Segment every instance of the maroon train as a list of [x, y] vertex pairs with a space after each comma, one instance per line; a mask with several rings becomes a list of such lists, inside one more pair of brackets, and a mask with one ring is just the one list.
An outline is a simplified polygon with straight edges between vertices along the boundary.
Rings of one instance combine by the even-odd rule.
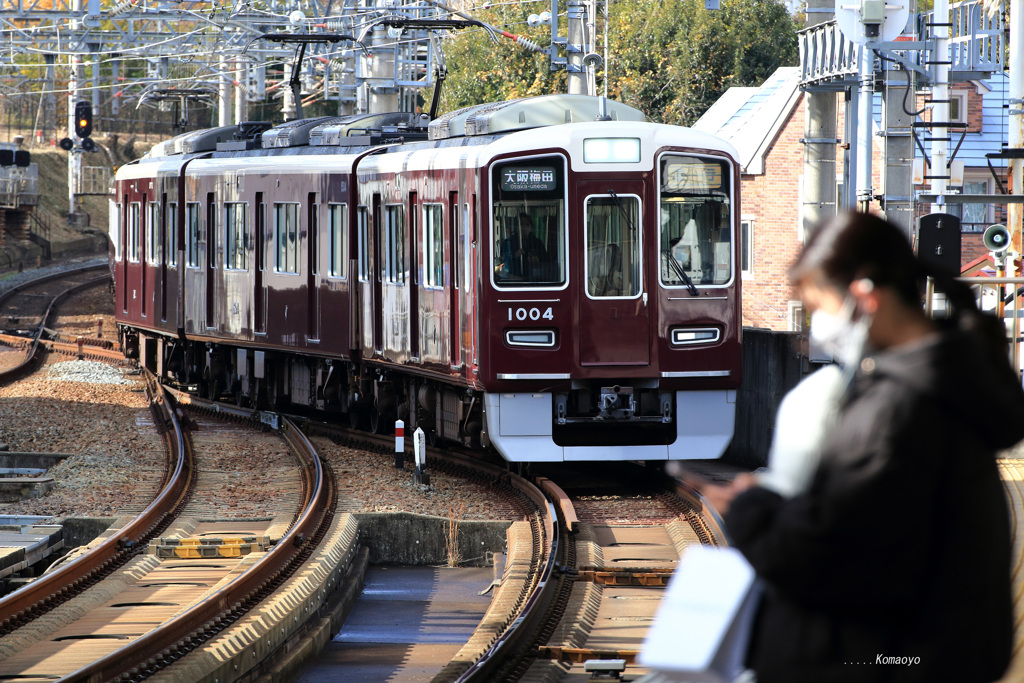
[[401, 417], [410, 431], [420, 425], [430, 437], [495, 448], [508, 461], [649, 460], [719, 457], [733, 433], [736, 388], [740, 383], [739, 170], [733, 148], [716, 138], [681, 127], [645, 123], [642, 113], [613, 101], [605, 104], [609, 120], [596, 121], [600, 106], [594, 97], [555, 95], [470, 108], [443, 116], [425, 127], [410, 113], [293, 121], [282, 125], [246, 124], [181, 135], [118, 171], [112, 235], [117, 318], [124, 348], [167, 381], [266, 410], [313, 411], [381, 430]]

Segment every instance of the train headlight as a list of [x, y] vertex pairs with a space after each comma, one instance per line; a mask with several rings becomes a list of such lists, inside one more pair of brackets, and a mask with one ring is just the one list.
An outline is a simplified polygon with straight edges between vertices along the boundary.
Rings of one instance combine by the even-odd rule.
[[640, 138], [588, 138], [583, 140], [583, 157], [585, 163], [640, 163]]
[[507, 330], [505, 334], [506, 342], [509, 346], [520, 347], [536, 347], [551, 348], [555, 346], [555, 332], [552, 330]]
[[678, 345], [710, 344], [719, 341], [721, 334], [719, 328], [674, 328], [671, 332], [671, 344]]

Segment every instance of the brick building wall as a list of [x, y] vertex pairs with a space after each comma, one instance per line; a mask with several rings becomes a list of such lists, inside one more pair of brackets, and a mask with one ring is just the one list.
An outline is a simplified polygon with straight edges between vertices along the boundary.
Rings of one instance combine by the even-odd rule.
[[[763, 175], [744, 174], [741, 178], [741, 220], [752, 220], [751, 271], [743, 275], [743, 325], [782, 331], [790, 329], [790, 302], [798, 298], [788, 283], [787, 272], [802, 246], [799, 217], [804, 151], [802, 142], [806, 99], [801, 95], [765, 155]], [[973, 133], [981, 129], [982, 96], [973, 87], [957, 91], [966, 93], [968, 121]], [[963, 233], [962, 238], [962, 264], [967, 264], [986, 253], [980, 233]], [[874, 192], [880, 193], [882, 163], [880, 143], [876, 137], [873, 152], [872, 172]], [[837, 131], [843, 131], [844, 106], [841, 100], [837, 104], [838, 118]], [[993, 213], [996, 222], [1006, 222], [1005, 208], [996, 208]], [[918, 204], [916, 216], [928, 213], [931, 205]], [[837, 148], [837, 172], [841, 173], [843, 150]], [[873, 202], [871, 211], [880, 212], [878, 202]], [[927, 190], [926, 186], [918, 186], [918, 190]]]

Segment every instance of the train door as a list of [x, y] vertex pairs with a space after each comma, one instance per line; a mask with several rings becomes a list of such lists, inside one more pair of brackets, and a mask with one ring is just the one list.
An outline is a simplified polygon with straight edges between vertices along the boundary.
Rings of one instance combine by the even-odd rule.
[[215, 279], [217, 264], [217, 215], [215, 197], [215, 193], [207, 193], [206, 207], [207, 243], [206, 300], [205, 320], [207, 328], [212, 328], [216, 326], [215, 311]]
[[141, 198], [140, 213], [139, 219], [140, 223], [140, 236], [142, 243], [140, 248], [141, 256], [140, 269], [141, 267], [140, 290], [140, 295], [141, 317], [147, 317], [149, 308], [148, 303], [148, 299], [151, 295], [148, 287], [148, 279], [150, 275], [149, 268], [149, 252], [151, 248], [149, 244], [148, 206], [147, 199], [147, 195], [144, 193]]
[[319, 221], [319, 210], [316, 193], [312, 192], [307, 195], [307, 260], [307, 340], [314, 341], [319, 341], [319, 320], [320, 316], [319, 297], [319, 244], [320, 240]]
[[254, 282], [254, 330], [256, 334], [266, 334], [266, 289], [265, 282], [266, 260], [265, 256], [267, 235], [266, 226], [266, 208], [264, 202], [264, 196], [263, 192], [256, 192], [256, 206], [255, 219], [256, 223], [255, 256], [256, 264]]
[[419, 270], [419, 239], [417, 233], [417, 193], [411, 192], [408, 199], [408, 237], [411, 277], [408, 286], [409, 297], [410, 343], [410, 352], [412, 358], [418, 359], [420, 355], [420, 321], [419, 288], [420, 283]]
[[572, 213], [577, 224], [572, 227], [571, 235], [582, 235], [581, 259], [577, 259], [576, 273], [580, 288], [577, 298], [579, 309], [579, 359], [582, 366], [648, 365], [650, 361], [650, 313], [642, 245], [644, 183], [640, 181], [579, 181], [575, 197], [582, 203], [581, 210]]
[[461, 319], [459, 303], [460, 282], [459, 271], [459, 213], [458, 192], [450, 192], [448, 206], [449, 228], [449, 244], [450, 252], [448, 269], [449, 273], [450, 359], [450, 366], [457, 369], [461, 364]]
[[373, 347], [375, 352], [381, 352], [383, 347], [383, 261], [383, 252], [381, 244], [383, 234], [381, 208], [381, 194], [374, 193], [372, 200], [372, 224], [370, 232], [373, 236], [372, 242], [373, 246], [373, 300], [372, 304], [373, 316]]
[[163, 240], [163, 248], [159, 258], [160, 268], [160, 321], [167, 322], [167, 303], [168, 271], [169, 263], [174, 245], [170, 240], [168, 210], [167, 193], [163, 191], [155, 219], [158, 223], [159, 227], [157, 231]]

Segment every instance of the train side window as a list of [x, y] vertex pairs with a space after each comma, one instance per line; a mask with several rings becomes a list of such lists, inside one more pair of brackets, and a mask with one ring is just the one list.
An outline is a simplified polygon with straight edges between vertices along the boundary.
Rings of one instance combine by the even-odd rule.
[[730, 193], [731, 181], [729, 165], [719, 160], [679, 154], [665, 154], [659, 160], [659, 179], [661, 228], [659, 239], [660, 281], [664, 287], [688, 287], [690, 282], [695, 285], [724, 285], [732, 279], [732, 210]]
[[200, 203], [196, 202], [190, 202], [186, 204], [186, 263], [188, 267], [197, 268], [201, 267], [199, 246], [201, 241]]
[[128, 261], [135, 263], [140, 262], [141, 256], [141, 234], [140, 236], [141, 204], [138, 202], [131, 202], [129, 206], [128, 227]]
[[299, 274], [299, 241], [298, 236], [300, 203], [275, 203], [275, 233], [277, 257], [275, 271], [280, 273]]
[[361, 282], [365, 282], [369, 281], [370, 270], [369, 261], [368, 226], [369, 222], [369, 211], [368, 207], [360, 206], [357, 213], [358, 229], [358, 260], [359, 268], [358, 277]]
[[328, 227], [330, 244], [328, 276], [343, 279], [347, 276], [346, 267], [348, 256], [347, 213], [347, 206], [343, 204], [328, 204]]
[[161, 208], [159, 203], [154, 201], [148, 204], [147, 239], [146, 247], [147, 255], [147, 261], [152, 265], [159, 265], [160, 262], [161, 230], [160, 220], [161, 216]]
[[177, 202], [170, 202], [165, 205], [166, 232], [165, 247], [167, 266], [173, 268], [177, 266], [177, 242], [176, 238], [177, 218]]
[[225, 203], [225, 268], [232, 270], [248, 270], [248, 259], [249, 241], [247, 207], [247, 203]]
[[385, 219], [385, 277], [387, 282], [394, 284], [404, 284], [406, 280], [405, 256], [406, 246], [405, 214], [403, 205], [387, 205]]
[[444, 288], [444, 234], [443, 211], [442, 204], [429, 204], [424, 206], [423, 215], [425, 250], [425, 263], [424, 274], [426, 287], [439, 288]]

